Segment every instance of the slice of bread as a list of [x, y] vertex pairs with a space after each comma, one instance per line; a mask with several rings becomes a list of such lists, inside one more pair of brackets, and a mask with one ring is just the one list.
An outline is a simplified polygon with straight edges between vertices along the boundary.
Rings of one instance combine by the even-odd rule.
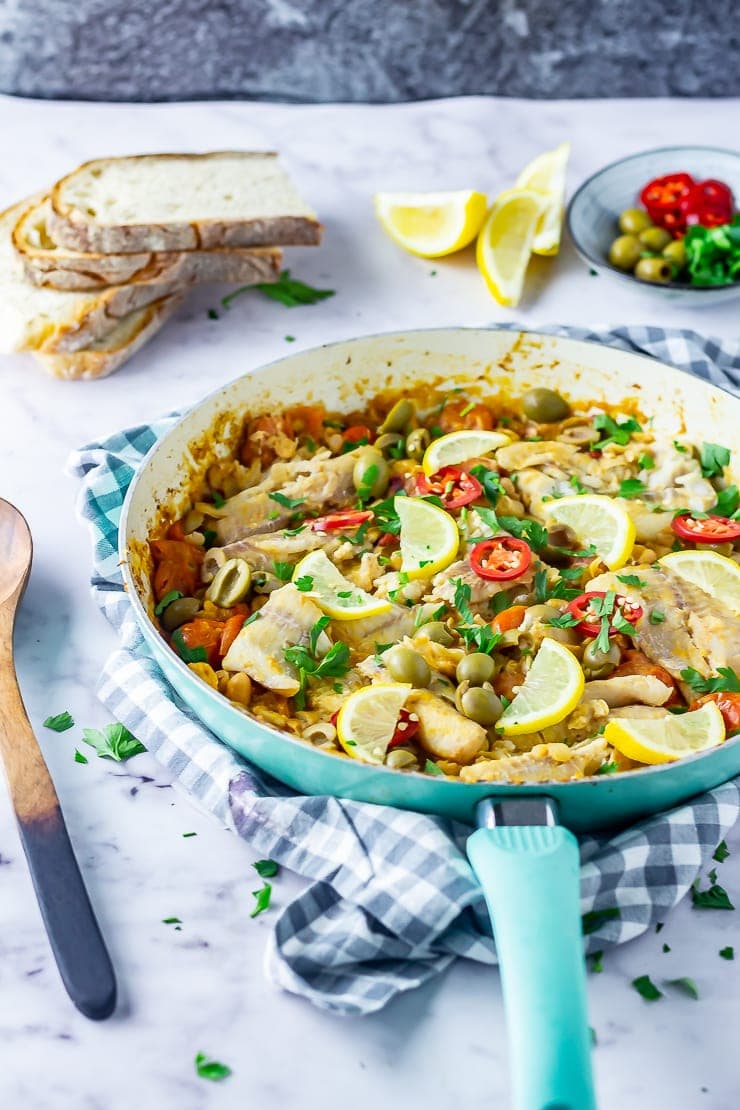
[[69, 380], [91, 380], [107, 376], [117, 369], [153, 336], [178, 307], [184, 298], [184, 294], [175, 294], [153, 303], [122, 318], [108, 335], [93, 342], [88, 348], [68, 353], [34, 351], [33, 355], [52, 376]]
[[109, 333], [121, 318], [171, 294], [180, 288], [179, 282], [167, 281], [113, 287], [94, 292], [70, 292], [39, 288], [26, 277], [23, 265], [13, 246], [12, 231], [19, 217], [28, 205], [28, 200], [0, 213], [0, 352], [9, 353], [22, 350], [71, 351], [82, 349]]
[[160, 154], [91, 160], [60, 180], [52, 190], [49, 229], [54, 240], [62, 246], [79, 251], [105, 253], [207, 249], [218, 247], [300, 244], [319, 244], [322, 228], [315, 213], [301, 199], [273, 153], [219, 152], [207, 154]]
[[23, 263], [26, 275], [35, 285], [67, 291], [78, 291], [102, 289], [110, 285], [173, 282], [183, 286], [209, 282], [232, 283], [247, 285], [272, 282], [278, 279], [282, 262], [282, 251], [278, 247], [260, 248], [215, 248], [208, 250], [124, 253], [110, 254], [78, 252], [61, 246], [51, 236], [48, 226], [51, 204], [49, 197], [32, 204], [22, 213], [13, 230], [13, 243]]

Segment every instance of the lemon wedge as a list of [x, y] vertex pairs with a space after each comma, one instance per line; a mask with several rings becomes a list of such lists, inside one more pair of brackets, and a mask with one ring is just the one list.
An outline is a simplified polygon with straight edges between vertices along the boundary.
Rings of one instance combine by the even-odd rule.
[[532, 250], [536, 254], [549, 256], [557, 254], [559, 250], [564, 212], [564, 201], [566, 181], [566, 169], [571, 145], [565, 141], [553, 150], [545, 152], [530, 162], [517, 178], [516, 185], [517, 189], [530, 189], [543, 194], [547, 202], [537, 224]]
[[729, 608], [735, 616], [740, 616], [740, 568], [734, 560], [721, 555], [717, 552], [705, 550], [682, 550], [664, 556], [658, 561], [667, 569], [700, 588]]
[[376, 215], [386, 233], [399, 245], [411, 253], [428, 258], [441, 257], [461, 249], [474, 240], [484, 222], [488, 201], [484, 194], [471, 190], [458, 191], [419, 193], [377, 193], [374, 199]]
[[400, 535], [401, 571], [411, 579], [433, 575], [453, 562], [459, 548], [460, 536], [455, 519], [442, 509], [427, 501], [414, 497], [396, 496], [394, 500], [394, 506], [401, 523]]
[[478, 238], [476, 252], [477, 264], [489, 290], [500, 305], [517, 306], [521, 298], [526, 270], [529, 262], [537, 227], [548, 200], [544, 195], [533, 190], [512, 189], [500, 194], [493, 205]]
[[726, 733], [722, 714], [716, 703], [708, 702], [699, 708], [681, 715], [669, 715], [657, 718], [614, 718], [607, 723], [604, 733], [604, 739], [621, 753], [631, 759], [644, 764], [656, 764], [674, 761], [688, 755], [714, 748], [724, 741]]
[[547, 503], [543, 508], [550, 519], [570, 527], [584, 546], [593, 545], [597, 554], [610, 570], [617, 570], [626, 564], [633, 549], [636, 533], [635, 526], [627, 512], [616, 501], [606, 496], [593, 494], [585, 494], [561, 498]]
[[425, 452], [422, 464], [425, 473], [428, 477], [446, 466], [454, 465], [475, 458], [487, 455], [511, 442], [510, 437], [502, 433], [494, 431], [469, 429], [457, 431], [442, 436], [432, 442]]
[[412, 688], [405, 684], [379, 683], [368, 687], [364, 687], [351, 694], [344, 703], [338, 715], [336, 724], [338, 740], [348, 755], [368, 763], [380, 764], [384, 762], [387, 749], [396, 729], [400, 712]]
[[504, 736], [535, 732], [560, 722], [576, 707], [583, 693], [585, 681], [583, 672], [578, 661], [568, 649], [557, 641], [546, 637], [542, 642], [522, 685], [501, 716], [496, 727]]
[[293, 583], [308, 587], [301, 591], [317, 603], [325, 614], [336, 620], [351, 621], [385, 612], [393, 608], [389, 601], [375, 597], [356, 586], [342, 574], [322, 550], [316, 550], [306, 555], [296, 566], [293, 573]]

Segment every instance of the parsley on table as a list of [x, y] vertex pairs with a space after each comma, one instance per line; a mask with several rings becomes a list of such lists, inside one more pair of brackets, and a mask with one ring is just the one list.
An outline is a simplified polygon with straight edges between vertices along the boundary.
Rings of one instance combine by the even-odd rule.
[[698, 890], [698, 880], [693, 883], [691, 889], [692, 904], [696, 908], [704, 908], [722, 910], [734, 910], [735, 908], [723, 887], [710, 879], [710, 886], [704, 891]]
[[181, 925], [182, 923], [181, 919], [176, 916], [172, 916], [161, 920], [165, 924]]
[[278, 874], [279, 866], [276, 861], [269, 859], [263, 859], [254, 862], [253, 867], [259, 876], [264, 879], [274, 877]]
[[220, 300], [223, 307], [228, 309], [235, 298], [253, 289], [257, 290], [270, 298], [288, 307], [295, 307], [303, 305], [311, 305], [335, 295], [335, 291], [318, 289], [290, 277], [290, 270], [283, 270], [275, 283], [261, 283], [251, 286], [242, 286]]
[[191, 648], [185, 642], [182, 628], [177, 628], [172, 635], [172, 645], [179, 657], [186, 663], [207, 662], [207, 651], [205, 647], [201, 645]]
[[740, 693], [740, 679], [734, 670], [729, 667], [719, 667], [717, 676], [705, 680], [696, 669], [690, 667], [680, 671], [680, 676], [692, 689], [699, 696], [717, 692], [727, 692]]
[[630, 478], [622, 481], [618, 491], [618, 496], [628, 499], [640, 497], [646, 491], [646, 484], [639, 479], [635, 478]]
[[218, 312], [213, 308], [209, 308], [207, 311], [207, 315], [209, 319], [216, 320], [220, 319]]
[[309, 575], [304, 575], [295, 580], [295, 587], [301, 592], [308, 592], [312, 590], [314, 583], [313, 577]]
[[700, 447], [700, 464], [703, 477], [708, 478], [722, 475], [724, 469], [730, 462], [731, 453], [728, 448], [717, 444], [704, 442]]
[[87, 764], [89, 762], [86, 756], [85, 756], [77, 749], [75, 749], [74, 758], [75, 763]]
[[431, 760], [427, 759], [424, 768], [425, 772], [432, 775], [445, 777], [443, 771]]
[[290, 510], [296, 509], [305, 503], [306, 499], [304, 498], [291, 498], [279, 492], [273, 492], [268, 494], [268, 498], [283, 507]]
[[666, 943], [663, 943], [662, 948], [662, 952], [665, 954], [669, 953], [671, 950], [670, 946]]
[[183, 839], [184, 838], [190, 838], [198, 835], [197, 832], [192, 831], [182, 834]]
[[714, 853], [712, 859], [719, 863], [723, 862], [730, 856], [730, 852], [724, 839], [723, 839], [718, 846]]
[[581, 917], [582, 931], [584, 935], [590, 935], [599, 929], [602, 924], [612, 919], [621, 917], [621, 911], [619, 907], [612, 907], [589, 911]]
[[633, 433], [642, 431], [641, 425], [632, 417], [618, 423], [606, 413], [599, 413], [594, 417], [593, 425], [596, 430], [606, 433], [605, 437], [601, 439], [594, 445], [596, 449], [600, 450], [610, 443], [614, 443], [621, 446], [627, 446]]
[[587, 493], [589, 491], [583, 485], [576, 474], [572, 474], [569, 479], [569, 483], [576, 492], [577, 495], [582, 495]]
[[617, 574], [616, 576], [618, 580], [626, 585], [642, 588], [647, 586], [647, 582], [645, 580], [634, 574]]
[[666, 981], [667, 985], [675, 987], [690, 997], [695, 1000], [699, 999], [698, 989], [694, 980], [688, 977], [679, 977], [681, 978], [671, 979]]
[[631, 985], [641, 996], [645, 1001], [654, 1001], [664, 996], [662, 991], [657, 988], [648, 975], [642, 975], [633, 980]]
[[282, 561], [273, 561], [273, 571], [276, 577], [283, 582], [289, 582], [291, 579], [293, 571], [293, 563]]
[[184, 596], [179, 590], [170, 590], [161, 599], [154, 610], [155, 616], [161, 616], [165, 609], [174, 601]]
[[724, 489], [719, 491], [717, 497], [717, 502], [711, 511], [715, 515], [730, 517], [734, 515], [737, 511], [740, 503], [740, 492], [736, 484], [731, 484]]
[[198, 1053], [195, 1058], [195, 1069], [199, 1077], [215, 1082], [219, 1082], [233, 1074], [231, 1068], [224, 1064], [213, 1059], [209, 1059], [204, 1053]]
[[105, 726], [102, 730], [92, 729], [83, 729], [83, 736], [85, 743], [94, 748], [100, 758], [110, 759], [117, 762], [122, 762], [137, 754], [145, 752], [146, 748], [125, 726], [118, 722], [114, 722]]
[[734, 960], [734, 946], [727, 946], [722, 949], [719, 952], [720, 957], [726, 960]]
[[595, 973], [599, 973], [603, 971], [603, 950], [599, 950], [591, 954], [592, 963], [591, 964], [591, 971]]
[[254, 918], [267, 910], [270, 905], [272, 891], [272, 887], [270, 883], [264, 882], [262, 887], [259, 890], [252, 892], [255, 899], [255, 906], [250, 914], [250, 918]]
[[65, 711], [54, 716], [47, 717], [43, 723], [45, 727], [56, 732], [62, 732], [66, 731], [74, 726], [74, 721], [69, 711]]

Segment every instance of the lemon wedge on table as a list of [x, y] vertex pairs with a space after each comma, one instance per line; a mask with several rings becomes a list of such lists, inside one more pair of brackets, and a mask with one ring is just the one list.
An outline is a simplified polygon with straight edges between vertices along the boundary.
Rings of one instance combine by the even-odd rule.
[[560, 722], [576, 707], [583, 693], [585, 683], [583, 671], [578, 661], [568, 649], [557, 641], [546, 637], [542, 642], [522, 685], [499, 719], [496, 729], [506, 736], [535, 732]]
[[459, 547], [460, 537], [456, 521], [450, 514], [430, 502], [415, 497], [397, 496], [394, 500], [394, 508], [400, 519], [401, 525], [400, 533], [401, 571], [411, 579], [433, 575], [453, 562]]
[[538, 224], [547, 203], [545, 195], [534, 190], [512, 189], [500, 194], [494, 203], [479, 234], [476, 250], [477, 265], [493, 297], [502, 305], [515, 307], [520, 301], [527, 267], [531, 254]]
[[510, 437], [503, 433], [494, 431], [469, 429], [453, 432], [434, 440], [427, 449], [423, 457], [422, 466], [427, 477], [447, 466], [456, 465], [467, 460], [487, 455], [511, 442]]
[[563, 219], [567, 164], [571, 146], [566, 141], [553, 150], [545, 152], [530, 162], [517, 178], [516, 185], [517, 189], [531, 189], [543, 194], [546, 199], [546, 205], [538, 221], [532, 249], [534, 253], [549, 256], [557, 254], [560, 244]]
[[475, 239], [485, 218], [488, 200], [484, 194], [471, 190], [458, 191], [417, 193], [377, 193], [374, 199], [376, 215], [386, 233], [399, 245], [411, 253], [428, 258], [440, 257], [462, 249]]
[[322, 550], [316, 550], [305, 556], [296, 566], [293, 573], [293, 583], [308, 587], [302, 591], [318, 605], [326, 615], [336, 620], [356, 620], [388, 611], [393, 607], [389, 601], [376, 597], [359, 588], [346, 578], [341, 573]]
[[338, 715], [336, 724], [338, 740], [348, 755], [368, 763], [383, 764], [389, 743], [395, 733], [400, 713], [412, 688], [405, 684], [379, 683], [359, 689], [348, 697]]
[[698, 587], [728, 607], [736, 616], [740, 616], [740, 566], [733, 560], [713, 551], [703, 550], [683, 550], [663, 556], [659, 561], [665, 568]]
[[714, 748], [724, 741], [726, 732], [722, 714], [716, 703], [708, 702], [699, 708], [681, 715], [669, 715], [657, 718], [616, 718], [608, 721], [604, 733], [604, 739], [621, 753], [631, 759], [644, 764], [656, 764], [674, 761], [688, 755]]
[[617, 570], [627, 563], [634, 545], [636, 532], [635, 526], [627, 512], [614, 500], [606, 496], [594, 494], [586, 494], [564, 497], [547, 503], [543, 508], [550, 519], [570, 527], [584, 546], [593, 545], [598, 556], [610, 570]]

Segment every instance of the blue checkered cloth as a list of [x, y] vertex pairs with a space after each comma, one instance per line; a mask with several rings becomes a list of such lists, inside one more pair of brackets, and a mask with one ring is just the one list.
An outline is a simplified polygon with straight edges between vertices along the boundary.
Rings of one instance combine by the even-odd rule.
[[[148, 425], [132, 428], [78, 450], [70, 459], [70, 470], [82, 480], [78, 512], [89, 525], [93, 542], [92, 596], [120, 636], [120, 646], [106, 661], [98, 686], [99, 697], [115, 718], [125, 724], [196, 801], [248, 841], [253, 851], [303, 876], [311, 884], [275, 918], [265, 964], [270, 981], [336, 1013], [368, 1013], [380, 1008], [399, 992], [410, 990], [443, 971], [458, 956], [493, 965], [496, 957], [483, 895], [464, 853], [464, 843], [470, 829], [433, 817], [325, 796], [301, 797], [260, 773], [211, 734], [173, 691], [147, 650], [123, 588], [118, 561], [118, 526], [125, 493], [145, 453], [179, 418], [176, 413]], [[581, 843], [581, 912], [618, 908], [621, 914], [606, 920], [586, 938], [587, 952], [632, 939], [659, 921], [683, 898], [739, 814], [740, 778], [715, 789], [683, 806], [604, 839], [584, 838]], [[700, 337], [695, 332], [626, 326], [607, 333], [553, 327], [546, 331], [604, 343], [659, 358], [735, 393], [740, 387], [740, 343]]]

